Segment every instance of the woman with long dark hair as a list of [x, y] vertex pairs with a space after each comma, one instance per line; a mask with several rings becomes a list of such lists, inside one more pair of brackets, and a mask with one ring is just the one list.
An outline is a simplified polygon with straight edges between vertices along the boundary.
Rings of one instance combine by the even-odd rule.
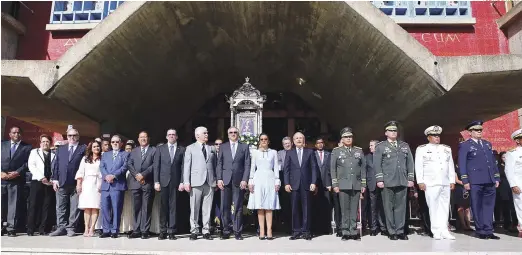
[[503, 222], [502, 226], [505, 231], [516, 233], [519, 232], [515, 229], [516, 223], [514, 226], [513, 223], [517, 222], [515, 208], [514, 209], [513, 197], [511, 189], [505, 173], [506, 152], [504, 151], [499, 153], [499, 157], [498, 166], [500, 177], [500, 183], [496, 193], [495, 211], [494, 215], [496, 224], [500, 223], [500, 217], [502, 214]]
[[85, 155], [81, 161], [80, 165], [75, 177], [77, 184], [76, 188], [79, 198], [78, 208], [84, 210], [84, 215], [85, 229], [84, 236], [92, 237], [94, 234], [95, 226], [98, 219], [99, 211], [101, 204], [101, 191], [100, 193], [102, 178], [100, 169], [101, 151], [101, 143], [94, 141], [89, 143], [85, 151]]
[[[249, 185], [250, 194], [247, 209], [257, 210], [260, 230], [259, 237], [260, 240], [273, 240], [272, 229], [273, 210], [279, 210], [280, 208], [278, 193], [281, 183], [279, 179], [279, 165], [277, 155], [277, 151], [269, 148], [269, 139], [267, 135], [263, 133], [259, 135], [259, 149], [252, 151], [250, 176]], [[266, 237], [265, 234], [265, 219], [266, 221]]]

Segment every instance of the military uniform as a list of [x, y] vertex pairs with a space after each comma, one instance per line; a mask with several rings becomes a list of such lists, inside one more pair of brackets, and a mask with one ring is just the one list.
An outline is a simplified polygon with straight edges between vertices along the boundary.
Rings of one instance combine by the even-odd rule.
[[[496, 194], [496, 182], [500, 182], [500, 175], [493, 152], [491, 143], [483, 139], [475, 140], [471, 138], [459, 144], [458, 163], [463, 185], [470, 184], [470, 190], [471, 206], [473, 217], [475, 224], [475, 231], [478, 237], [482, 239], [499, 239], [493, 233], [493, 216]], [[482, 130], [482, 121], [475, 121], [467, 125], [467, 130]]]
[[[377, 144], [376, 147], [373, 160], [376, 174], [376, 182], [384, 182], [384, 188], [382, 192], [383, 202], [383, 206], [385, 213], [386, 221], [386, 225], [390, 239], [398, 236], [402, 239], [407, 239], [404, 233], [407, 197], [407, 193], [408, 181], [414, 181], [414, 163], [412, 154], [409, 145], [402, 141], [393, 141], [387, 140]], [[386, 131], [395, 130], [397, 127], [395, 122], [389, 122], [386, 126]]]
[[[450, 191], [450, 185], [455, 183], [455, 173], [454, 164], [450, 147], [442, 144], [429, 143], [421, 145], [417, 148], [415, 156], [415, 171], [418, 185], [425, 184], [425, 197], [429, 210], [429, 217], [431, 221], [431, 231], [435, 239], [456, 239], [449, 233], [447, 225], [449, 214], [451, 189]], [[438, 136], [442, 133], [442, 128], [438, 126], [431, 126], [425, 130], [425, 136]]]
[[[360, 197], [361, 189], [366, 187], [366, 162], [362, 148], [358, 147], [348, 147], [343, 146], [334, 148], [331, 154], [331, 162], [330, 162], [332, 181], [332, 186], [335, 188], [339, 188], [339, 198], [341, 209], [341, 225], [343, 237], [343, 241], [350, 238], [357, 239], [357, 222], [358, 208]], [[341, 133], [342, 135], [351, 134], [351, 129], [347, 128], [344, 128]]]
[[[513, 140], [518, 140], [519, 142], [518, 146], [514, 149], [510, 150], [506, 155], [506, 160], [505, 171], [509, 184], [511, 188], [517, 187], [522, 190], [522, 129], [515, 131], [511, 136]], [[522, 233], [522, 193], [517, 194], [513, 191], [513, 200], [518, 220], [518, 230]]]

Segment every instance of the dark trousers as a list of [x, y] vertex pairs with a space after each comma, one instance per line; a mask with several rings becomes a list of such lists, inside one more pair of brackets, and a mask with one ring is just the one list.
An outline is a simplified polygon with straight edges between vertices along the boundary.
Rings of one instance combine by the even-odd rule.
[[20, 197], [22, 196], [23, 188], [23, 184], [19, 183], [8, 183], [4, 184], [1, 184], [1, 196], [2, 204], [1, 202], [2, 212], [1, 217], [3, 222], [7, 222], [6, 229], [8, 231], [15, 231], [16, 226], [18, 219], [18, 203], [23, 201], [20, 201]]
[[484, 234], [486, 235], [493, 234], [493, 216], [496, 197], [496, 192], [495, 183], [490, 183], [488, 184], [471, 184], [470, 196], [471, 200], [471, 208], [475, 225], [475, 232], [478, 234]]
[[121, 219], [123, 207], [125, 191], [115, 190], [110, 190], [106, 191], [104, 189], [101, 193], [101, 212], [103, 233], [111, 233], [115, 234], [119, 233]]
[[160, 194], [161, 204], [160, 209], [161, 207], [160, 214], [160, 233], [164, 233], [175, 234], [177, 233], [177, 208], [176, 206], [177, 202], [178, 190], [179, 184], [171, 183], [165, 187], [161, 187]]
[[134, 217], [133, 233], [149, 232], [151, 224], [151, 215], [153, 203], [154, 196], [154, 192], [150, 186], [151, 185], [147, 185], [147, 187], [143, 186], [138, 189], [132, 190], [133, 199]]
[[314, 220], [312, 226], [312, 231], [316, 234], [330, 234], [332, 229], [332, 223], [331, 225], [332, 217], [332, 211], [333, 207], [331, 194], [324, 186], [319, 186], [317, 194], [313, 195], [312, 202], [312, 207], [318, 210], [312, 210], [312, 218], [316, 220]]
[[340, 202], [339, 197], [339, 193], [337, 193], [333, 192], [331, 196], [332, 198], [333, 205], [334, 215], [333, 215], [337, 233], [341, 233], [341, 224], [342, 216]]
[[398, 186], [396, 187], [385, 187], [382, 192], [383, 201], [384, 203], [383, 205], [385, 213], [387, 230], [390, 235], [399, 235], [404, 234], [405, 218], [406, 213], [407, 193], [407, 187]]
[[340, 204], [342, 212], [342, 223], [341, 227], [343, 235], [348, 235], [352, 236], [357, 235], [357, 217], [359, 210], [360, 190], [340, 190], [339, 195]]
[[511, 226], [515, 226], [519, 223], [518, 222], [514, 205], [513, 200], [501, 200], [497, 197], [495, 205], [495, 211], [494, 215], [495, 219], [495, 223], [499, 223], [501, 221], [500, 216], [502, 215], [503, 228], [506, 229], [510, 228]]
[[425, 192], [419, 189], [418, 192], [418, 196], [417, 200], [419, 205], [419, 212], [422, 226], [424, 230], [428, 235], [432, 235], [431, 228], [431, 224], [429, 212], [429, 207], [428, 207], [426, 199]]
[[384, 206], [383, 198], [382, 194], [383, 190], [382, 188], [376, 188], [376, 196], [377, 196], [376, 200], [377, 216], [378, 222], [381, 232], [387, 232], [386, 221]]
[[[241, 234], [243, 227], [243, 219], [242, 215], [243, 209], [243, 203], [245, 192], [245, 190], [241, 190], [239, 186], [236, 186], [231, 183], [225, 186], [223, 190], [221, 190], [221, 210], [222, 218], [223, 234], [226, 235], [230, 234], [231, 230], [236, 234]], [[234, 210], [232, 214], [231, 210], [232, 203], [234, 203]]]
[[28, 208], [27, 227], [27, 232], [34, 232], [37, 226], [39, 232], [45, 232], [49, 217], [52, 213], [55, 197], [55, 193], [53, 189], [52, 185], [44, 185], [41, 181], [33, 180], [30, 185], [29, 204]]
[[291, 191], [292, 216], [292, 229], [293, 235], [308, 234], [310, 233], [310, 229], [311, 221], [310, 217], [311, 215], [311, 196], [310, 191], [307, 191], [301, 188], [301, 189]]
[[[278, 192], [281, 209], [282, 210], [278, 210], [274, 211], [275, 213], [280, 215], [280, 217], [283, 227], [283, 229], [286, 233], [291, 234], [292, 232], [292, 212], [291, 193], [286, 192], [283, 188], [286, 184], [286, 183], [281, 184], [282, 189]], [[283, 171], [280, 171], [280, 180], [284, 180]]]
[[376, 231], [380, 229], [382, 231], [386, 231], [384, 220], [384, 212], [382, 206], [382, 199], [380, 193], [381, 189], [377, 188], [373, 191], [366, 189], [364, 194], [364, 198], [361, 204], [362, 220], [362, 225], [364, 230], [368, 224], [371, 231]]

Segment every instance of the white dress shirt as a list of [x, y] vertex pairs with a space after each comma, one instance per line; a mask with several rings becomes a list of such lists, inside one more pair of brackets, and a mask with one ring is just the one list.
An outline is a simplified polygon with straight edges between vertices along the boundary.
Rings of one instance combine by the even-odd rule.
[[[45, 157], [43, 152], [41, 149], [37, 148], [38, 149], [32, 149], [29, 156], [28, 161], [28, 168], [32, 175], [32, 180], [35, 180], [40, 181], [45, 177], [44, 173], [45, 167], [44, 161]], [[50, 156], [51, 163], [54, 159], [55, 155], [56, 154], [50, 151], [47, 153], [51, 153], [51, 158]]]

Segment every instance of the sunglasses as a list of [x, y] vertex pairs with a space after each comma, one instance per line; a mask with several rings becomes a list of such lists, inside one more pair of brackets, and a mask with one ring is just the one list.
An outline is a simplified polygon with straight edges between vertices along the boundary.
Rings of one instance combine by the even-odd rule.
[[471, 129], [471, 131], [481, 132], [484, 130], [480, 129]]
[[116, 144], [121, 142], [120, 141], [111, 141], [112, 144]]
[[353, 136], [344, 136], [341, 138], [353, 138]]
[[232, 131], [228, 132], [228, 134], [236, 134], [239, 132], [235, 131]]
[[266, 138], [262, 138], [259, 140], [264, 141], [268, 141], [268, 139]]
[[215, 145], [221, 145], [223, 143], [215, 143]]

